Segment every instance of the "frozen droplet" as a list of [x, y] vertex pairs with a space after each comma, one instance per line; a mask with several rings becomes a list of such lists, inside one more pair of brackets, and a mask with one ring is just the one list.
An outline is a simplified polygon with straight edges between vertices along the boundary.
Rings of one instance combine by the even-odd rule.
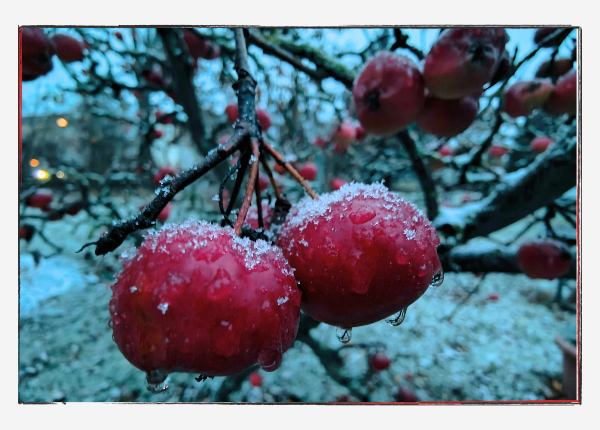
[[146, 378], [146, 387], [150, 392], [155, 393], [159, 393], [165, 391], [168, 387], [169, 382], [169, 378], [168, 374], [162, 371], [158, 370], [154, 370], [147, 373]]
[[438, 287], [441, 286], [444, 280], [444, 273], [442, 269], [440, 269], [440, 271], [434, 275], [434, 276], [430, 284], [430, 286], [434, 287]]
[[270, 349], [261, 351], [258, 358], [258, 363], [264, 371], [268, 372], [272, 372], [278, 369], [281, 364], [282, 358], [282, 353], [279, 347], [278, 348]]
[[394, 327], [401, 325], [405, 318], [407, 310], [407, 308], [404, 308], [398, 313], [387, 319], [386, 318], [386, 322], [390, 325]]
[[113, 320], [111, 319], [109, 319], [108, 323], [108, 327], [112, 329], [113, 327]]
[[349, 342], [351, 342], [350, 341], [352, 337], [352, 328], [348, 328], [348, 329], [338, 327], [337, 329], [336, 327], [336, 335], [337, 337], [340, 342], [345, 344]]

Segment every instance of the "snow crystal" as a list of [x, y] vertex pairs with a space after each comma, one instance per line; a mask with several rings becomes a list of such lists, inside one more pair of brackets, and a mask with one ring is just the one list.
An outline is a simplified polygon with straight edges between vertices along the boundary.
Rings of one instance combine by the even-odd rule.
[[212, 201], [219, 201], [219, 194], [215, 194], [215, 195], [212, 199]]
[[132, 286], [131, 288], [130, 286], [130, 292], [132, 293], [136, 291], [137, 291], [137, 287], [136, 286]]
[[221, 325], [226, 326], [230, 325], [229, 324], [229, 322], [227, 321], [221, 321]]
[[168, 308], [169, 304], [167, 303], [161, 303], [156, 307], [162, 312], [163, 316], [166, 312]]
[[280, 306], [285, 303], [289, 300], [289, 297], [286, 296], [285, 298], [278, 298], [277, 300], [277, 304]]
[[405, 235], [408, 240], [410, 240], [414, 239], [416, 234], [415, 230], [407, 229], [405, 229], [404, 232]]

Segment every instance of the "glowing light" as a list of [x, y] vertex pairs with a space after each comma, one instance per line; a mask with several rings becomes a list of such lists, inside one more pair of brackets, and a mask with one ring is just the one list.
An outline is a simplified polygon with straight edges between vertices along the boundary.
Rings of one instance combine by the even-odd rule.
[[62, 171], [57, 171], [56, 173], [56, 177], [60, 179], [64, 178], [65, 177], [65, 173]]
[[31, 167], [37, 167], [39, 165], [39, 161], [36, 159], [31, 159], [29, 163]]
[[68, 121], [64, 118], [59, 118], [57, 121], [57, 125], [62, 128], [67, 127], [68, 123]]
[[47, 180], [50, 176], [50, 174], [45, 170], [41, 169], [34, 171], [34, 177], [38, 179], [39, 180]]

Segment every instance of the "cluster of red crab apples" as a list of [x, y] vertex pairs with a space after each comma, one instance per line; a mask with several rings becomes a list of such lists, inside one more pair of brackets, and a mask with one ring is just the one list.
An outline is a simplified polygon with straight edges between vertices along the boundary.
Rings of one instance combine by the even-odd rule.
[[[424, 131], [438, 137], [452, 137], [466, 130], [476, 118], [479, 108], [479, 100], [487, 83], [492, 85], [510, 76], [511, 69], [510, 56], [505, 47], [509, 39], [505, 29], [484, 28], [444, 29], [425, 58], [422, 72], [410, 58], [390, 52], [380, 52], [368, 62], [354, 83], [353, 94], [358, 119], [366, 132], [377, 135], [392, 135], [415, 122]], [[576, 114], [576, 73], [572, 60], [560, 62], [556, 65], [543, 64], [538, 71], [537, 78], [531, 81], [514, 83], [505, 93], [505, 112], [512, 117], [529, 116], [536, 109], [541, 107], [551, 115]], [[552, 69], [553, 77], [559, 77], [555, 85], [551, 82], [548, 69]]]
[[[138, 249], [125, 252], [122, 257], [123, 269], [113, 287], [110, 311], [115, 342], [126, 358], [137, 367], [147, 372], [150, 385], [160, 387], [170, 372], [190, 372], [212, 377], [235, 374], [257, 362], [265, 371], [275, 371], [296, 337], [301, 310], [318, 321], [338, 327], [338, 338], [343, 342], [350, 341], [352, 328], [386, 319], [392, 325], [400, 325], [408, 307], [423, 295], [428, 287], [442, 284], [444, 274], [436, 251], [440, 241], [435, 229], [425, 215], [412, 204], [380, 184], [337, 183], [334, 191], [314, 200], [308, 197], [293, 205], [283, 224], [269, 232], [273, 242], [238, 237], [232, 228], [191, 221], [176, 225], [168, 225], [150, 234]], [[477, 112], [477, 95], [499, 69], [508, 37], [502, 29], [450, 29], [442, 33], [425, 60], [423, 74], [408, 57], [387, 52], [378, 54], [367, 64], [354, 84], [353, 94], [361, 130], [340, 129], [338, 145], [357, 138], [359, 131], [388, 136], [416, 121], [425, 130], [437, 135], [453, 135], [467, 128]], [[550, 279], [564, 275], [571, 265], [571, 257], [567, 248], [558, 241], [527, 242], [518, 254], [519, 267], [531, 277]], [[272, 125], [268, 113], [259, 109], [256, 115], [264, 131]], [[458, 116], [444, 125], [431, 119], [439, 117], [439, 111]], [[235, 122], [239, 112], [232, 104], [226, 112], [230, 121]], [[270, 217], [271, 208], [261, 204], [264, 217]], [[256, 228], [251, 212], [246, 221]]]
[[[128, 361], [148, 373], [149, 387], [160, 390], [169, 372], [199, 373], [208, 376], [223, 376], [237, 373], [257, 362], [264, 371], [274, 371], [280, 366], [283, 353], [290, 348], [297, 334], [301, 309], [316, 320], [338, 327], [338, 338], [343, 342], [350, 341], [352, 328], [369, 324], [385, 319], [394, 326], [403, 322], [407, 307], [424, 294], [428, 287], [441, 285], [444, 274], [436, 251], [440, 241], [435, 229], [419, 209], [381, 184], [368, 185], [353, 183], [313, 200], [307, 197], [293, 206], [272, 244], [266, 241], [238, 237], [232, 228], [194, 221], [166, 225], [160, 230], [151, 232], [140, 247], [122, 254], [123, 271], [117, 275], [110, 304], [111, 320], [115, 342]], [[519, 264], [530, 277], [551, 278], [563, 275], [572, 263], [567, 248], [558, 242], [542, 241], [526, 243], [519, 253]], [[273, 213], [263, 202], [263, 215]]]

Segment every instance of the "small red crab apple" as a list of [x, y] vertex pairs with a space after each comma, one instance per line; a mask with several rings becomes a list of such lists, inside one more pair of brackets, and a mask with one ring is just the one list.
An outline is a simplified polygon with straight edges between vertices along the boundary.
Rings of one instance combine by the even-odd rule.
[[426, 86], [433, 96], [442, 99], [451, 100], [471, 95], [480, 91], [483, 86], [491, 80], [499, 66], [507, 43], [509, 39], [505, 30], [496, 28], [455, 28], [444, 31], [436, 41], [427, 55], [424, 63], [423, 76]]
[[488, 151], [488, 155], [492, 158], [500, 158], [507, 154], [509, 151], [509, 149], [505, 147], [496, 145], [494, 145], [490, 147]]
[[377, 54], [369, 61], [355, 81], [353, 87], [353, 96], [358, 119], [361, 125], [367, 132], [377, 135], [391, 135], [403, 129], [415, 121], [424, 103], [424, 85], [422, 76], [416, 64], [406, 56], [385, 51]]
[[122, 255], [123, 270], [112, 287], [113, 295], [109, 306], [115, 342], [127, 360], [138, 368], [147, 372], [150, 385], [157, 385], [165, 379], [167, 374], [175, 372], [199, 373], [208, 376], [224, 376], [238, 373], [257, 362], [266, 371], [274, 371], [279, 367], [283, 353], [292, 345], [298, 329], [301, 295], [291, 269], [279, 249], [262, 240], [252, 241], [235, 236], [234, 230], [202, 222], [188, 221], [180, 225], [168, 224], [159, 231], [150, 233], [139, 248]]
[[173, 177], [177, 175], [177, 171], [176, 170], [172, 168], [167, 166], [160, 169], [159, 170], [153, 177], [153, 181], [156, 185], [160, 185], [160, 182], [167, 176], [171, 176]]
[[333, 191], [339, 190], [342, 186], [348, 183], [348, 181], [345, 181], [339, 178], [334, 178], [331, 183], [331, 187]]
[[261, 376], [258, 372], [254, 372], [250, 375], [249, 380], [250, 384], [255, 387], [261, 387], [262, 385], [263, 378]]
[[453, 151], [450, 145], [448, 144], [446, 144], [444, 145], [437, 150], [438, 154], [443, 157], [451, 156], [453, 153]]
[[[258, 108], [256, 111], [257, 117], [262, 127], [265, 132], [271, 127], [272, 123], [269, 113], [265, 109]], [[226, 107], [225, 112], [230, 123], [233, 124], [237, 121], [239, 113], [238, 110], [238, 106], [235, 104], [230, 104]]]
[[27, 224], [23, 224], [25, 225], [20, 226], [19, 233], [19, 238], [24, 239], [28, 242], [31, 240], [36, 230], [34, 226]]
[[533, 279], [544, 279], [551, 280], [566, 274], [572, 263], [572, 257], [567, 246], [561, 242], [550, 239], [529, 241], [521, 245], [517, 254], [517, 261], [520, 268], [526, 275]]
[[37, 190], [31, 195], [28, 198], [26, 204], [31, 207], [38, 208], [45, 210], [49, 209], [49, 205], [53, 200], [53, 193], [50, 189], [46, 189], [42, 188]]
[[518, 82], [510, 86], [505, 93], [505, 112], [512, 117], [515, 118], [522, 116], [528, 116], [532, 114], [534, 110], [542, 106], [549, 98], [554, 90], [554, 86], [550, 80], [546, 79], [537, 79], [530, 81], [524, 81]]
[[465, 97], [455, 100], [446, 100], [438, 99], [428, 94], [425, 99], [425, 104], [416, 122], [422, 130], [437, 137], [453, 137], [467, 130], [476, 118], [479, 107], [479, 99], [476, 97]]
[[556, 116], [565, 114], [574, 115], [576, 114], [577, 106], [577, 73], [576, 69], [573, 69], [558, 79], [555, 88], [550, 97], [545, 104], [544, 108], [550, 115], [554, 115]]
[[[249, 210], [246, 217], [245, 223], [255, 230], [259, 228], [258, 219], [258, 210], [257, 206], [252, 206]], [[261, 201], [263, 221], [264, 230], [268, 230], [270, 226], [270, 221], [273, 211], [269, 205], [267, 200]]]
[[160, 139], [163, 135], [163, 131], [158, 129], [155, 129], [153, 135], [155, 139]]
[[531, 149], [538, 154], [540, 154], [546, 151], [550, 145], [554, 143], [554, 140], [548, 137], [540, 136], [542, 137], [537, 137], [532, 140], [530, 144]]
[[162, 222], [166, 221], [170, 214], [172, 208], [172, 204], [169, 202], [162, 210], [157, 217], [158, 221]]
[[83, 43], [71, 36], [64, 34], [55, 34], [52, 38], [56, 51], [57, 57], [66, 63], [78, 62], [84, 60], [84, 47]]
[[356, 139], [356, 131], [355, 127], [351, 124], [347, 122], [342, 122], [334, 131], [332, 136], [332, 140], [338, 145], [343, 147], [347, 147], [351, 145], [352, 141]]
[[315, 180], [318, 174], [318, 169], [316, 164], [311, 162], [308, 162], [299, 168], [298, 173], [306, 180], [311, 181]]
[[280, 231], [278, 242], [289, 262], [296, 269], [295, 276], [303, 293], [302, 308], [307, 314], [321, 322], [340, 327], [338, 336], [343, 343], [349, 341], [352, 327], [367, 325], [396, 314], [388, 323], [398, 325], [402, 322], [407, 307], [413, 303], [432, 285], [441, 285], [443, 274], [436, 250], [440, 242], [435, 229], [420, 210], [379, 183], [370, 185], [353, 183], [344, 185], [337, 191], [322, 195], [315, 201], [305, 198], [293, 207]]
[[377, 371], [382, 371], [387, 369], [391, 366], [391, 361], [384, 352], [379, 351], [373, 355], [370, 359], [370, 364], [373, 369]]

